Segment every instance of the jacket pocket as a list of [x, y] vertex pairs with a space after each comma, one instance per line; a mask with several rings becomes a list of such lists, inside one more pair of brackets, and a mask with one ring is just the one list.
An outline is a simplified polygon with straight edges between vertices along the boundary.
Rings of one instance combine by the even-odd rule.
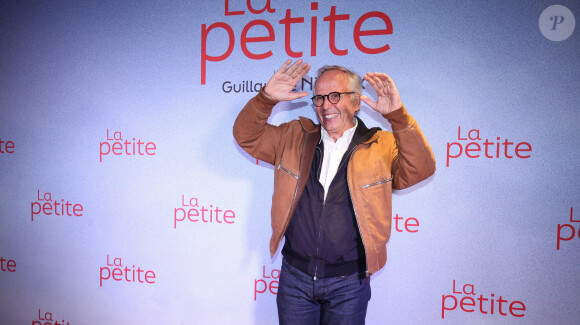
[[298, 175], [297, 175], [289, 170], [289, 169], [283, 166], [282, 163], [279, 163], [277, 167], [278, 170], [282, 170], [295, 178], [298, 179]]
[[281, 161], [275, 166], [274, 181], [274, 190], [272, 198], [272, 208], [271, 212], [272, 220], [272, 226], [275, 232], [280, 233], [282, 232], [286, 223], [292, 203], [296, 194], [296, 190], [298, 181], [298, 171], [293, 170], [292, 168]]
[[379, 181], [367, 184], [362, 186], [362, 189], [366, 189], [371, 187], [380, 185], [386, 183], [390, 182], [394, 179], [392, 178], [393, 177], [389, 178]]
[[381, 249], [389, 240], [391, 228], [391, 215], [392, 203], [391, 199], [392, 191], [392, 176], [382, 175], [384, 176], [375, 177], [362, 182], [359, 188], [361, 198], [363, 206], [364, 216], [366, 220], [371, 241], [375, 250]]

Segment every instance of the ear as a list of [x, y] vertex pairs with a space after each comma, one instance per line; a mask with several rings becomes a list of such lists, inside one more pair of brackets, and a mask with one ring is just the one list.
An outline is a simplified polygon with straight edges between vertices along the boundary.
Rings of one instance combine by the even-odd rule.
[[355, 104], [356, 108], [355, 111], [356, 111], [360, 110], [361, 104], [361, 102], [360, 95], [358, 96], [356, 96]]
[[360, 111], [360, 99], [359, 101], [359, 105], [355, 107], [354, 114], [354, 116], [357, 116]]

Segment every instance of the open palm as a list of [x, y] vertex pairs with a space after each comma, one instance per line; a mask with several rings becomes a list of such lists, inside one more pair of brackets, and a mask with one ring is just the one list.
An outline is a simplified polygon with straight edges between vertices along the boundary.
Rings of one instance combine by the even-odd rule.
[[297, 61], [291, 65], [292, 60], [288, 59], [281, 67], [270, 79], [265, 87], [264, 92], [273, 99], [279, 101], [289, 101], [309, 95], [307, 92], [294, 92], [292, 91], [305, 74], [312, 68], [301, 60]]

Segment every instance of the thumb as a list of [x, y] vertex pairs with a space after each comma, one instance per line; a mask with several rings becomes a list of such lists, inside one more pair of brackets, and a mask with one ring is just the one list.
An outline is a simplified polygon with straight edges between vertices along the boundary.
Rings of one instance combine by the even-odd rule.
[[304, 97], [308, 95], [308, 92], [300, 92], [296, 93], [292, 93], [293, 100], [294, 99], [296, 99]]
[[366, 96], [362, 95], [360, 98], [360, 99], [374, 110], [375, 110], [376, 104], [372, 99]]

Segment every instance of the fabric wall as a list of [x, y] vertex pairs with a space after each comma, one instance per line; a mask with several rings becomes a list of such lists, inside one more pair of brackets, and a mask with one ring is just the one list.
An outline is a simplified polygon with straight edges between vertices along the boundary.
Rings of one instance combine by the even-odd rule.
[[[249, 157], [234, 141], [231, 130], [238, 112], [285, 60], [302, 58], [314, 67], [296, 88], [311, 93], [316, 69], [325, 64], [342, 64], [362, 74], [372, 70], [391, 75], [409, 112], [417, 119], [436, 155], [436, 175], [411, 188], [393, 193], [393, 224], [387, 266], [372, 277], [372, 296], [367, 317], [368, 324], [576, 324], [580, 316], [578, 307], [580, 262], [580, 137], [580, 39], [574, 22], [580, 11], [579, 1], [285, 1], [273, 0], [149, 1], [10, 1], [0, 4], [0, 323], [9, 324], [276, 324], [277, 316], [275, 300], [282, 256], [270, 257], [268, 246], [271, 231], [269, 218], [274, 167]], [[311, 102], [307, 98], [277, 105], [269, 123], [278, 124], [302, 116], [317, 119]], [[364, 104], [359, 115], [367, 125], [390, 130], [390, 124]], [[365, 95], [376, 96], [366, 82]]]

